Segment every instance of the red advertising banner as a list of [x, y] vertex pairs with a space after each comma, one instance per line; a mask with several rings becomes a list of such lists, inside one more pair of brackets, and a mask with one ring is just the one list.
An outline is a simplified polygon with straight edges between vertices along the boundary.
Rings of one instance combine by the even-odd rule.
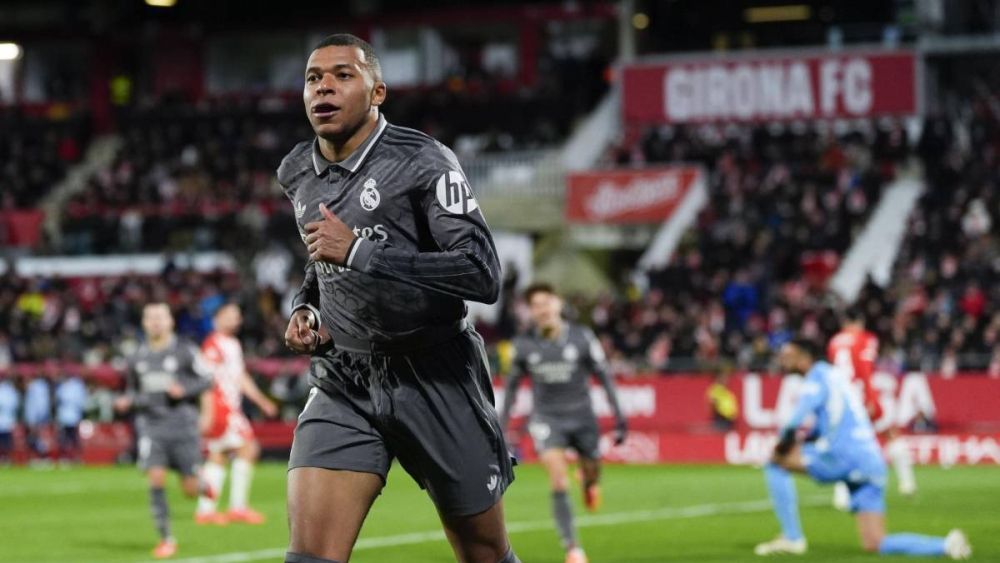
[[[714, 430], [706, 394], [712, 380], [704, 376], [676, 376], [619, 382], [619, 398], [632, 430], [626, 444], [614, 448], [609, 434], [602, 438], [602, 450], [609, 459], [634, 463], [683, 462], [746, 464], [763, 462], [770, 455], [778, 423], [791, 413], [802, 378], [794, 377], [760, 376], [752, 374], [731, 379], [728, 386], [737, 398], [740, 410], [737, 422], [732, 431], [725, 432]], [[919, 417], [934, 421], [937, 428], [934, 433], [908, 435], [906, 439], [917, 463], [989, 463], [1000, 464], [1000, 379], [971, 375], [948, 379], [916, 373], [900, 377], [879, 372], [873, 381], [881, 396], [884, 415], [875, 425], [907, 427]], [[531, 388], [524, 387], [519, 390], [512, 412], [514, 428], [523, 428], [523, 417], [531, 412]], [[595, 385], [590, 393], [603, 429], [612, 429], [611, 409], [603, 390]], [[515, 441], [524, 460], [534, 459], [535, 453], [526, 432], [516, 432]], [[505, 400], [502, 389], [497, 388], [499, 402]]]
[[911, 51], [886, 51], [856, 52], [847, 51], [807, 55], [779, 55], [757, 54], [725, 58], [705, 57], [633, 64], [623, 69], [623, 113], [627, 123], [665, 123], [847, 118], [857, 118], [884, 115], [911, 115], [919, 112], [917, 69], [917, 59]]
[[669, 217], [681, 203], [697, 181], [702, 179], [701, 170], [695, 167], [662, 167], [653, 169], [633, 170], [598, 171], [571, 174], [567, 176], [566, 217], [570, 222], [583, 223], [658, 223]]
[[[703, 463], [760, 464], [769, 457], [776, 439], [776, 426], [792, 410], [802, 378], [750, 375], [730, 379], [728, 386], [739, 402], [739, 418], [731, 431], [714, 429], [706, 393], [712, 378], [694, 374], [687, 376], [652, 377], [618, 382], [619, 399], [630, 426], [630, 434], [624, 445], [614, 447], [611, 432], [613, 425], [612, 412], [603, 389], [594, 385], [590, 394], [603, 431], [601, 450], [606, 460], [631, 463]], [[979, 375], [965, 375], [950, 379], [914, 373], [901, 377], [880, 373], [873, 380], [882, 397], [885, 416], [875, 424], [908, 427], [919, 417], [935, 421], [934, 431], [904, 436], [917, 464], [1000, 464], [1000, 379]], [[108, 463], [115, 460], [133, 444], [132, 433], [124, 423], [95, 424], [85, 420], [80, 429], [85, 462]], [[533, 403], [529, 386], [519, 388], [512, 411], [511, 442], [521, 460], [532, 462], [536, 456], [525, 422]], [[259, 440], [264, 450], [281, 451], [290, 447], [294, 422], [268, 421], [253, 423]], [[20, 463], [28, 458], [22, 428], [18, 427], [14, 435], [14, 459]], [[498, 407], [506, 400], [499, 381], [496, 388]], [[54, 444], [54, 435], [46, 434], [43, 438]]]

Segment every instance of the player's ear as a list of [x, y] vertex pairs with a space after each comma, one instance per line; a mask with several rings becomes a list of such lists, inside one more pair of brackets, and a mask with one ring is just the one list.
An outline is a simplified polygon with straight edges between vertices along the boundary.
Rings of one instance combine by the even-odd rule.
[[381, 105], [385, 101], [387, 93], [387, 87], [385, 83], [381, 81], [376, 81], [372, 89], [371, 104], [372, 106], [377, 107]]

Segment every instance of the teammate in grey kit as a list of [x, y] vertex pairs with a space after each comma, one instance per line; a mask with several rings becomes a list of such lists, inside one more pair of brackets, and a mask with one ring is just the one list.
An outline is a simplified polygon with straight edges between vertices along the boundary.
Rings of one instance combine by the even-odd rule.
[[492, 237], [453, 152], [425, 134], [389, 124], [378, 110], [387, 97], [379, 63], [370, 45], [352, 35], [335, 35], [324, 39], [308, 57], [303, 103], [317, 138], [298, 144], [282, 161], [277, 176], [295, 210], [297, 223], [310, 257], [285, 337], [291, 350], [311, 354], [310, 383], [314, 388], [297, 424], [289, 463], [288, 496], [290, 543], [285, 562], [347, 562], [368, 510], [383, 487], [392, 459], [396, 459], [434, 501], [457, 560], [465, 562], [515, 562], [503, 522], [502, 494], [513, 479], [512, 463], [493, 404], [492, 387], [482, 339], [465, 321], [465, 299], [493, 303], [499, 295], [500, 269]]
[[572, 448], [579, 454], [585, 504], [590, 511], [596, 510], [600, 503], [599, 479], [600, 475], [599, 430], [590, 397], [590, 378], [596, 375], [605, 389], [616, 419], [615, 445], [623, 444], [627, 431], [627, 424], [620, 407], [613, 382], [606, 366], [602, 346], [589, 328], [562, 319], [562, 300], [550, 285], [538, 282], [525, 290], [525, 297], [535, 326], [531, 333], [515, 339], [512, 372], [506, 384], [502, 423], [507, 427], [519, 384], [526, 377], [530, 377], [533, 389], [533, 410], [528, 428], [550, 479], [553, 513], [566, 553], [566, 563], [586, 563], [587, 559], [576, 538], [571, 509], [566, 491], [568, 487], [568, 464], [565, 449]]
[[120, 413], [131, 409], [136, 412], [135, 426], [138, 437], [139, 465], [146, 472], [150, 488], [151, 509], [161, 540], [152, 553], [157, 558], [171, 557], [176, 551], [177, 545], [170, 531], [169, 511], [164, 490], [167, 468], [180, 472], [183, 492], [192, 499], [201, 494], [214, 497], [217, 493], [200, 482], [201, 448], [199, 427], [201, 394], [209, 389], [212, 382], [210, 374], [200, 363], [197, 350], [192, 344], [183, 341], [173, 334], [174, 321], [168, 306], [164, 303], [150, 303], [143, 308], [142, 325], [147, 339], [130, 359], [126, 380], [126, 392], [115, 400], [115, 407]]

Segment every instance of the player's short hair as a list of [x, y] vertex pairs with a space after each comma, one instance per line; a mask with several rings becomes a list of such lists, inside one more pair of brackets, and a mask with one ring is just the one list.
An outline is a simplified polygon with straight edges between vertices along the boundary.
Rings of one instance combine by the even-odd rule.
[[800, 338], [791, 339], [789, 343], [810, 356], [814, 360], [819, 360], [823, 358], [819, 345], [815, 341], [805, 338]]
[[173, 313], [171, 308], [167, 302], [163, 301], [149, 301], [143, 305], [143, 313], [148, 309], [156, 307], [164, 307], [172, 317]]
[[558, 295], [553, 285], [546, 282], [536, 282], [528, 286], [523, 292], [523, 296], [526, 302], [530, 302], [535, 295], [541, 293], [552, 295]]
[[364, 40], [352, 34], [341, 33], [330, 35], [321, 40], [314, 48], [313, 51], [330, 46], [351, 46], [360, 48], [364, 55], [367, 68], [371, 73], [376, 82], [382, 81], [382, 72], [379, 58], [371, 44]]
[[224, 309], [231, 307], [235, 307], [239, 309], [239, 303], [235, 301], [225, 301], [215, 309], [212, 315], [213, 319], [214, 318], [221, 314]]
[[842, 313], [842, 322], [845, 323], [852, 322], [865, 323], [865, 315], [863, 309], [860, 305], [856, 304], [844, 309]]

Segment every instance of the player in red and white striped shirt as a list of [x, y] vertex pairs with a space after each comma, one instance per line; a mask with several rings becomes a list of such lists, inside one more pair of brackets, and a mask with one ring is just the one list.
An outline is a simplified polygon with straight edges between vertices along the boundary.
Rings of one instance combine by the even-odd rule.
[[259, 447], [248, 419], [241, 410], [244, 393], [266, 416], [273, 417], [278, 413], [275, 404], [264, 395], [247, 372], [240, 343], [236, 336], [242, 323], [241, 311], [237, 305], [230, 303], [218, 308], [213, 317], [214, 331], [202, 343], [202, 355], [212, 372], [214, 384], [207, 400], [203, 401], [202, 430], [206, 438], [209, 455], [203, 470], [204, 479], [217, 491], [221, 491], [225, 478], [225, 464], [233, 454], [229, 512], [224, 514], [217, 511], [216, 500], [200, 496], [195, 517], [197, 523], [223, 525], [233, 521], [254, 524], [264, 523], [264, 516], [252, 509], [247, 505], [252, 476], [253, 465], [259, 457]]
[[[917, 491], [911, 456], [905, 441], [899, 438], [899, 432], [892, 421], [885, 418], [880, 398], [873, 384], [873, 376], [878, 353], [879, 342], [876, 336], [865, 329], [864, 318], [860, 310], [852, 308], [847, 311], [841, 331], [832, 338], [828, 346], [828, 360], [844, 372], [861, 390], [863, 403], [873, 424], [883, 440], [885, 450], [897, 474], [899, 491], [905, 495], [910, 495]], [[838, 508], [846, 510], [849, 500], [849, 494], [845, 483], [836, 483], [834, 497], [834, 503]]]

